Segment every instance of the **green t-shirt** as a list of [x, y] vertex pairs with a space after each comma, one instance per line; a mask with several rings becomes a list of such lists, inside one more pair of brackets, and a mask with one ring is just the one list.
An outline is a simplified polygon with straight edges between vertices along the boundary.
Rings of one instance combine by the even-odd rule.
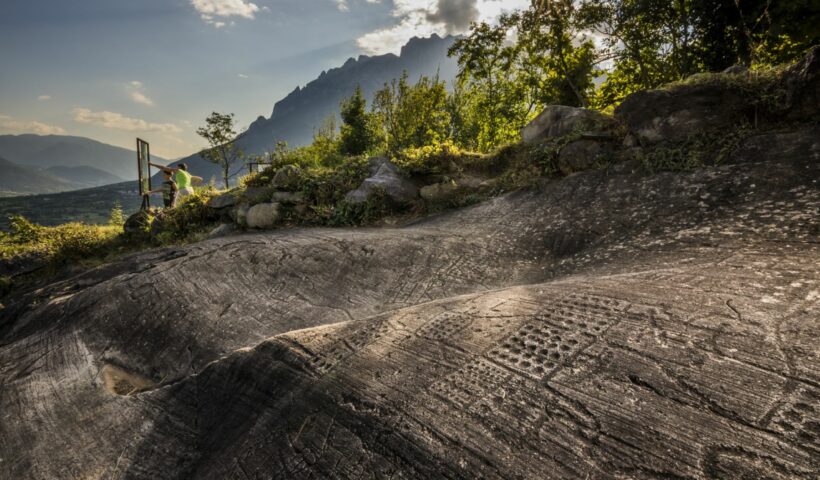
[[175, 180], [178, 188], [181, 189], [191, 187], [191, 175], [187, 172], [183, 170], [178, 170], [175, 176]]

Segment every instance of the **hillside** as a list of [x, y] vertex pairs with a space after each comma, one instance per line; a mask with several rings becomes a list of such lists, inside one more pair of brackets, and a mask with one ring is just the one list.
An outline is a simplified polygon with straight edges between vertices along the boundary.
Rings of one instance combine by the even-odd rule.
[[124, 179], [120, 177], [94, 167], [84, 166], [53, 166], [44, 170], [48, 173], [58, 177], [69, 181], [78, 186], [77, 188], [90, 188], [124, 182]]
[[[43, 193], [50, 193], [71, 190], [78, 187], [74, 183], [51, 173], [15, 164], [3, 158], [0, 158], [0, 198], [10, 196]], [[0, 208], [0, 212], [5, 213], [5, 211]]]
[[50, 194], [20, 196], [0, 198], [0, 230], [7, 230], [9, 223], [7, 218], [11, 215], [22, 215], [32, 221], [42, 225], [57, 225], [68, 222], [80, 221], [92, 224], [105, 224], [108, 220], [111, 209], [118, 201], [125, 213], [130, 214], [137, 211], [141, 203], [141, 198], [138, 193], [138, 186], [136, 181]]
[[[19, 165], [39, 169], [46, 169], [50, 167], [90, 167], [107, 173], [98, 177], [86, 178], [83, 183], [88, 183], [88, 179], [98, 183], [113, 176], [119, 179], [136, 180], [137, 176], [136, 157], [135, 149], [127, 149], [105, 144], [87, 138], [70, 136], [25, 134], [23, 135], [0, 135], [0, 156]], [[152, 157], [156, 163], [167, 163], [167, 161], [159, 157]], [[86, 174], [94, 171], [85, 170]]]
[[[290, 146], [299, 146], [311, 143], [314, 132], [329, 115], [338, 116], [339, 106], [342, 100], [351, 96], [358, 84], [368, 98], [386, 83], [401, 76], [406, 70], [412, 80], [422, 75], [433, 76], [437, 74], [449, 83], [455, 78], [457, 71], [456, 59], [447, 57], [447, 51], [454, 41], [454, 37], [441, 38], [434, 34], [431, 38], [413, 38], [403, 47], [399, 56], [391, 54], [373, 57], [363, 56], [349, 59], [344, 65], [321, 73], [318, 78], [310, 82], [303, 88], [298, 87], [286, 97], [275, 104], [272, 114], [269, 118], [261, 116], [252, 123], [238, 144], [247, 153], [261, 153], [271, 150], [278, 141], [287, 141]], [[197, 153], [174, 163], [187, 162], [193, 172], [207, 180], [212, 177], [221, 178], [218, 168], [202, 159]]]

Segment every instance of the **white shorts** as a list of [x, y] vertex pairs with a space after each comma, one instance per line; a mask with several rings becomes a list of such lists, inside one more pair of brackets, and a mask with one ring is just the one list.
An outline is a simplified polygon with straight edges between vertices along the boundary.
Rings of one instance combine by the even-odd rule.
[[190, 195], [194, 194], [194, 191], [192, 187], [186, 187], [178, 190], [177, 195], [177, 199], [180, 199]]

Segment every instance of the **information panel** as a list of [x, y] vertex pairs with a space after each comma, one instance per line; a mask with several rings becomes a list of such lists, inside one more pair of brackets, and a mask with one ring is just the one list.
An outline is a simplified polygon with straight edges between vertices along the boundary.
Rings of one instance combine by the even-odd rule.
[[144, 195], [151, 191], [151, 181], [149, 161], [150, 161], [150, 155], [149, 144], [141, 139], [137, 139], [137, 151], [139, 174], [140, 195]]

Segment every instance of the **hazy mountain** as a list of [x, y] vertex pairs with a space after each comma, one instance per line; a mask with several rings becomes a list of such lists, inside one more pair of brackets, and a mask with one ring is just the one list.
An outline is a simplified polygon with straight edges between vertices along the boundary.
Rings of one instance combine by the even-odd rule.
[[[70, 136], [23, 134], [25, 135], [0, 135], [0, 156], [18, 165], [40, 169], [47, 169], [51, 167], [92, 167], [113, 176], [118, 177], [113, 181], [137, 179], [136, 149], [127, 149], [106, 144], [86, 138]], [[158, 163], [167, 163], [164, 159], [157, 157], [151, 158]], [[84, 173], [91, 173], [87, 169]]]
[[[444, 38], [434, 35], [426, 39], [413, 38], [403, 47], [399, 56], [392, 54], [370, 57], [360, 55], [357, 59], [351, 58], [341, 67], [322, 72], [318, 77], [302, 88], [298, 87], [290, 94], [275, 104], [271, 117], [260, 116], [249, 128], [239, 143], [247, 153], [261, 153], [269, 150], [279, 141], [286, 140], [291, 147], [309, 144], [312, 140], [313, 133], [329, 115], [338, 115], [340, 102], [351, 95], [359, 84], [368, 98], [386, 83], [401, 76], [403, 71], [407, 71], [412, 82], [421, 75], [438, 75], [450, 84], [457, 74], [457, 61], [447, 56], [448, 50], [455, 40], [454, 36]], [[197, 153], [179, 161], [188, 163], [192, 172], [208, 180], [214, 175], [218, 180], [221, 176], [216, 166], [203, 160]]]
[[0, 158], [0, 196], [8, 196], [59, 192], [74, 189], [76, 185], [64, 179], [58, 177], [47, 172], [40, 171], [36, 169], [15, 164], [3, 158]]
[[108, 172], [94, 167], [86, 166], [79, 166], [75, 167], [65, 166], [54, 166], [45, 169], [45, 172], [66, 180], [78, 185], [78, 188], [87, 188], [100, 186], [123, 182], [124, 179]]

